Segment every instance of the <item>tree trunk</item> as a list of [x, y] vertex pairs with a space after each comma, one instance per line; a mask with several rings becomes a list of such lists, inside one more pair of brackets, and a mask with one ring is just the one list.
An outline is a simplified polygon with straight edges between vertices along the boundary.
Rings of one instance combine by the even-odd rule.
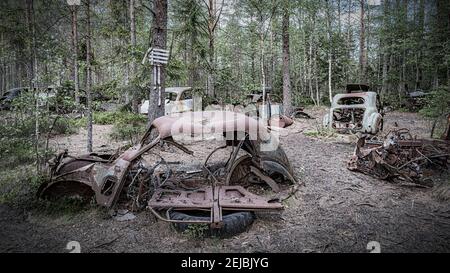
[[388, 20], [389, 4], [389, 0], [384, 0], [383, 7], [384, 11], [383, 12], [383, 17], [384, 22], [383, 23], [383, 27], [386, 32], [382, 38], [381, 40], [382, 42], [382, 56], [383, 60], [382, 71], [382, 84], [381, 95], [385, 95], [388, 89], [388, 78], [387, 80], [388, 74], [388, 48], [389, 44], [388, 43], [389, 39], [386, 37], [388, 28], [389, 28]]
[[366, 40], [365, 42], [366, 37], [365, 28], [366, 28], [365, 23], [365, 0], [360, 0], [360, 28], [359, 55], [359, 63], [360, 69], [359, 73], [360, 77], [360, 82], [364, 83], [368, 80], [366, 78], [367, 64], [367, 55]]
[[313, 100], [314, 104], [316, 104], [313, 94], [312, 79], [312, 50], [313, 38], [314, 32], [311, 34], [310, 35], [309, 47], [308, 54], [308, 80], [309, 94], [311, 99]]
[[197, 39], [197, 34], [194, 30], [190, 33], [189, 56], [189, 63], [188, 67], [190, 67], [189, 79], [188, 82], [190, 87], [197, 88], [200, 77], [199, 72], [197, 61], [197, 54], [196, 54], [194, 49]]
[[78, 44], [77, 23], [77, 12], [78, 6], [74, 4], [71, 8], [72, 14], [72, 44], [73, 64], [74, 72], [73, 70], [74, 76], [73, 74], [74, 82], [74, 89], [75, 87], [74, 95], [77, 107], [79, 106], [80, 102], [79, 84], [78, 65]]
[[[155, 14], [154, 15], [152, 25], [152, 47], [155, 48], [166, 49], [167, 37], [167, 0], [155, 0], [153, 8]], [[159, 92], [155, 89], [156, 86], [152, 86], [149, 96], [148, 121], [150, 126], [155, 119], [164, 115], [165, 107], [164, 101], [165, 75], [165, 67], [161, 65], [160, 73], [161, 99], [159, 96]], [[153, 69], [154, 71], [158, 68], [153, 65]], [[152, 81], [155, 81], [154, 77]]]
[[90, 0], [86, 0], [86, 26], [87, 30], [86, 43], [86, 84], [87, 106], [87, 151], [92, 152], [93, 145], [92, 140], [92, 108], [91, 85], [91, 33], [90, 10]]
[[338, 17], [338, 27], [339, 37], [341, 37], [342, 28], [341, 15], [341, 0], [339, 0], [337, 1]]
[[318, 103], [315, 97], [314, 93], [313, 84], [313, 80], [314, 76], [313, 73], [315, 73], [314, 66], [314, 59], [315, 59], [313, 50], [313, 46], [315, 43], [316, 19], [315, 15], [313, 15], [312, 22], [312, 33], [310, 33], [309, 50], [308, 74], [309, 78], [309, 87], [310, 97], [314, 104], [318, 106]]
[[421, 88], [422, 70], [422, 51], [424, 47], [424, 35], [425, 13], [425, 5], [424, 0], [420, 0], [419, 3], [419, 12], [418, 16], [419, 24], [419, 33], [418, 40], [419, 48], [418, 52], [416, 54], [416, 68], [415, 87], [416, 89]]
[[33, 0], [27, 0], [27, 9], [28, 29], [31, 41], [30, 46], [30, 61], [29, 59], [30, 67], [30, 87], [33, 93], [35, 106], [34, 112], [35, 116], [35, 144], [36, 166], [36, 170], [39, 174], [40, 170], [39, 142], [40, 138], [39, 109], [37, 81], [37, 65], [36, 42], [35, 14], [35, 13]]
[[282, 32], [282, 37], [283, 43], [282, 41], [283, 59], [283, 106], [285, 115], [290, 115], [292, 112], [292, 100], [291, 93], [290, 70], [290, 63], [289, 32], [289, 26], [290, 14], [289, 1], [285, 0], [283, 9]]
[[328, 54], [328, 89], [330, 105], [332, 102], [332, 47], [333, 49], [332, 44], [331, 36], [332, 38], [331, 21], [331, 14], [330, 9], [331, 9], [329, 0], [327, 0], [327, 31], [329, 47]]
[[138, 113], [138, 93], [136, 89], [136, 87], [134, 83], [134, 80], [136, 76], [137, 68], [134, 53], [136, 49], [136, 29], [135, 8], [135, 0], [130, 0], [129, 6], [130, 14], [130, 32], [132, 56], [131, 61], [131, 71], [132, 85], [131, 83], [132, 88], [130, 89], [132, 93], [131, 95], [132, 101], [132, 110], [134, 113]]
[[318, 52], [317, 48], [315, 49], [314, 50], [314, 60], [313, 64], [314, 76], [315, 84], [316, 98], [316, 102], [319, 107], [321, 104], [321, 96], [319, 86], [318, 73], [319, 75], [317, 61]]
[[262, 19], [261, 17], [260, 34], [259, 32], [260, 56], [260, 64], [261, 78], [260, 80], [261, 90], [263, 94], [263, 102], [265, 102], [265, 97], [266, 93], [265, 89], [266, 85], [266, 79], [264, 67], [264, 60], [265, 56], [264, 49], [264, 41], [263, 24]]
[[216, 9], [215, 0], [209, 0], [208, 8], [208, 12], [209, 16], [208, 19], [209, 53], [209, 66], [207, 78], [207, 95], [213, 98], [215, 97], [215, 87], [214, 89], [215, 81], [214, 77], [215, 71], [215, 49], [214, 45], [215, 41], [215, 29], [216, 19], [215, 17], [216, 13]]
[[[348, 12], [347, 19], [347, 30], [346, 49], [346, 57], [349, 61], [351, 57], [351, 14], [352, 0], [349, 0], [348, 3], [348, 7], [347, 14]], [[345, 70], [346, 80], [347, 84], [350, 80], [350, 67], [348, 66], [346, 66]]]

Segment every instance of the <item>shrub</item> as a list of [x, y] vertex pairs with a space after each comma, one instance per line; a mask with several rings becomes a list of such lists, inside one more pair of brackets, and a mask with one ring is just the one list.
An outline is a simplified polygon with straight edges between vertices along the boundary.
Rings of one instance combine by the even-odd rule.
[[35, 175], [34, 168], [31, 166], [22, 166], [14, 168], [5, 170], [0, 170], [0, 203], [6, 203], [10, 205], [32, 205], [35, 198], [35, 194], [38, 188], [43, 181], [44, 177]]
[[433, 118], [437, 118], [445, 114], [450, 113], [450, 91], [449, 87], [445, 86], [441, 86], [431, 91], [431, 95], [426, 98], [426, 104], [424, 108], [419, 111], [419, 113], [426, 117]]
[[128, 112], [116, 112], [120, 115], [117, 115], [114, 124], [113, 130], [110, 136], [116, 140], [128, 140], [132, 143], [136, 143], [140, 136], [145, 130], [146, 126], [145, 127], [146, 120], [147, 120], [145, 116]]

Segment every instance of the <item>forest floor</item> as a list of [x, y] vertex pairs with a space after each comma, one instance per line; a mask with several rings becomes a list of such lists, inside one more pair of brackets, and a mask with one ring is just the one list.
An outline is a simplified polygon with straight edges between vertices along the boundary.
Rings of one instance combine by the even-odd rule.
[[[295, 195], [286, 202], [286, 207], [281, 215], [260, 216], [246, 232], [228, 239], [206, 238], [196, 238], [176, 232], [168, 223], [158, 221], [147, 211], [136, 213], [136, 218], [128, 221], [116, 221], [103, 209], [93, 206], [76, 213], [71, 212], [52, 214], [26, 206], [0, 204], [0, 252], [67, 252], [66, 245], [69, 241], [79, 241], [82, 252], [367, 252], [368, 241], [379, 241], [382, 252], [450, 252], [450, 203], [435, 196], [435, 189], [408, 187], [379, 180], [360, 173], [350, 172], [346, 167], [346, 162], [353, 153], [355, 139], [350, 136], [339, 136], [320, 137], [313, 132], [321, 122], [325, 108], [306, 108], [316, 119], [311, 120], [297, 119], [294, 124], [281, 132], [281, 142], [298, 178], [304, 184]], [[385, 115], [385, 132], [394, 126], [409, 128], [414, 136], [427, 137], [431, 123], [414, 113], [392, 112]], [[80, 154], [85, 150], [85, 132], [81, 130], [77, 135], [55, 137], [50, 141], [54, 148], [67, 148], [71, 153]], [[94, 150], [114, 150], [122, 144], [111, 141], [108, 136], [111, 127], [95, 125]], [[210, 150], [205, 148], [202, 143], [193, 143], [186, 146], [195, 152], [195, 158], [202, 161]], [[165, 155], [178, 160], [192, 160], [166, 150]], [[437, 180], [449, 184], [448, 175], [442, 174]]]

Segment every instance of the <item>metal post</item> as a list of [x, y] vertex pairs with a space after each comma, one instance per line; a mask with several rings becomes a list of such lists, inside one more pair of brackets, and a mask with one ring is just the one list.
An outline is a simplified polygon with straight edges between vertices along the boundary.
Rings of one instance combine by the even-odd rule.
[[160, 107], [163, 102], [162, 94], [161, 79], [161, 66], [167, 64], [169, 56], [169, 52], [167, 50], [156, 48], [149, 48], [144, 56], [144, 58], [142, 62], [143, 65], [145, 61], [148, 58], [152, 66], [153, 72], [153, 77], [152, 82], [153, 88], [153, 92], [158, 92], [158, 107], [159, 105]]

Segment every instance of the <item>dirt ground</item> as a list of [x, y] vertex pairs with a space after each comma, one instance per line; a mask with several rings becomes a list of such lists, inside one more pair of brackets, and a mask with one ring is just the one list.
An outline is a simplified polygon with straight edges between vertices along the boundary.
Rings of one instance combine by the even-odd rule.
[[[177, 232], [167, 223], [157, 220], [147, 211], [139, 212], [133, 220], [120, 222], [111, 218], [105, 210], [94, 206], [81, 212], [59, 215], [47, 214], [40, 211], [0, 205], [0, 252], [68, 252], [65, 245], [70, 241], [79, 241], [82, 252], [369, 252], [366, 248], [369, 241], [379, 241], [382, 252], [450, 252], [450, 203], [433, 197], [433, 189], [407, 187], [375, 179], [346, 169], [346, 162], [354, 150], [353, 137], [344, 136], [322, 137], [312, 136], [308, 132], [318, 127], [325, 109], [314, 108], [306, 110], [318, 119], [312, 120], [297, 119], [293, 126], [281, 131], [281, 143], [293, 166], [296, 175], [304, 184], [296, 194], [286, 202], [286, 209], [279, 215], [260, 215], [247, 232], [228, 239], [207, 238], [197, 239]], [[385, 132], [394, 127], [406, 127], [419, 137], [427, 137], [431, 123], [413, 113], [391, 112], [385, 116]], [[81, 130], [79, 134], [66, 137], [55, 137], [50, 144], [60, 149], [67, 148], [71, 153], [80, 154], [85, 150], [85, 132]], [[115, 143], [108, 138], [109, 126], [95, 126], [94, 150], [112, 150], [125, 143]], [[184, 157], [177, 151], [164, 151], [169, 160], [203, 160], [209, 150], [201, 144], [193, 143], [187, 146], [196, 153], [194, 158]]]

